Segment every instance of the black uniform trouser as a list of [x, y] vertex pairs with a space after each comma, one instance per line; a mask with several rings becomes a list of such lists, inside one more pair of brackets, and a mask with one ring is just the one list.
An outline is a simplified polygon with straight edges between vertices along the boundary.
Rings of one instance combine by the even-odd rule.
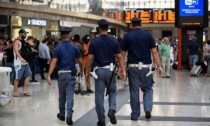
[[47, 63], [49, 61], [47, 59], [39, 58], [40, 72], [41, 78], [44, 79], [45, 78], [44, 73], [44, 68], [47, 72], [49, 68], [49, 66]]

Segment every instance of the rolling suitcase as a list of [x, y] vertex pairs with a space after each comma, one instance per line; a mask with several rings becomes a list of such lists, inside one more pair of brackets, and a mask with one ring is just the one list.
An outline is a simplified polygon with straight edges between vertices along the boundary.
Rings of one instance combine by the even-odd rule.
[[202, 70], [202, 68], [199, 64], [199, 67], [198, 65], [194, 65], [191, 71], [190, 70], [190, 75], [193, 76], [197, 76], [197, 78], [200, 74]]

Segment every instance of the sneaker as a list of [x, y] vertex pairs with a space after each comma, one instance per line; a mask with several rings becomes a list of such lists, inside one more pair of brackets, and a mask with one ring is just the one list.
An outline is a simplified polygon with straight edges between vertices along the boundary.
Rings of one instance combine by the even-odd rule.
[[102, 122], [98, 121], [97, 124], [97, 126], [105, 126], [105, 122]]
[[81, 95], [85, 95], [85, 91], [81, 91], [80, 93]]
[[74, 93], [77, 94], [81, 93], [81, 90], [75, 90]]
[[69, 125], [73, 125], [73, 123], [72, 118], [67, 118], [66, 122], [68, 126]]
[[31, 80], [30, 82], [38, 83], [37, 82], [39, 81], [35, 80]]
[[167, 76], [165, 75], [163, 75], [162, 78], [167, 78]]
[[90, 89], [89, 90], [88, 88], [87, 93], [93, 93], [95, 92]]
[[145, 118], [147, 119], [151, 119], [151, 112], [145, 112]]
[[110, 122], [113, 124], [117, 124], [117, 121], [115, 115], [115, 111], [113, 110], [109, 110], [108, 115], [109, 119], [110, 117]]
[[65, 116], [61, 116], [58, 112], [57, 117], [57, 118], [61, 120], [61, 121], [65, 121]]

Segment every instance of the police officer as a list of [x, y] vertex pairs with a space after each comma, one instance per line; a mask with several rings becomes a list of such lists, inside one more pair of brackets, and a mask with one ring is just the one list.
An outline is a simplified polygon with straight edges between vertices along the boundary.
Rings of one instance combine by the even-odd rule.
[[80, 68], [80, 75], [82, 76], [83, 71], [82, 66], [82, 60], [81, 55], [78, 48], [74, 45], [70, 43], [69, 38], [70, 40], [70, 31], [67, 29], [63, 29], [65, 30], [60, 31], [62, 42], [54, 49], [54, 53], [53, 58], [51, 62], [50, 67], [48, 74], [48, 84], [51, 85], [51, 79], [50, 77], [55, 67], [58, 69], [59, 78], [58, 78], [59, 98], [59, 108], [60, 112], [57, 114], [57, 118], [58, 118], [62, 121], [66, 120], [65, 119], [65, 104], [67, 101], [67, 117], [66, 122], [68, 125], [72, 125], [73, 124], [72, 117], [73, 113], [73, 109], [74, 99], [73, 99], [75, 84], [75, 80], [76, 82], [75, 76], [77, 72], [75, 66], [75, 61], [77, 60], [79, 64]]
[[140, 28], [141, 24], [141, 20], [140, 19], [135, 17], [131, 21], [133, 30], [124, 36], [121, 46], [122, 52], [123, 57], [125, 57], [126, 50], [128, 52], [127, 61], [129, 69], [128, 72], [130, 91], [130, 103], [132, 111], [131, 116], [131, 120], [132, 120], [136, 121], [140, 115], [140, 109], [139, 92], [140, 82], [141, 84], [141, 89], [143, 93], [143, 98], [144, 110], [146, 114], [145, 118], [148, 119], [152, 118], [151, 117], [151, 113], [153, 104], [153, 79], [151, 63], [152, 63], [151, 58], [151, 52], [153, 56], [156, 63], [158, 67], [158, 73], [162, 75], [162, 69], [160, 63], [160, 61], [154, 40], [150, 33], [144, 31]]
[[108, 118], [109, 116], [111, 124], [116, 124], [117, 122], [115, 115], [116, 109], [116, 79], [114, 75], [112, 82], [111, 80], [110, 86], [108, 86], [110, 81], [112, 77], [111, 78], [113, 71], [113, 66], [115, 59], [115, 54], [119, 60], [119, 64], [122, 70], [122, 74], [125, 80], [126, 76], [126, 73], [124, 65], [123, 58], [120, 51], [120, 47], [116, 40], [109, 37], [107, 32], [108, 30], [109, 22], [103, 19], [102, 19], [98, 21], [100, 35], [101, 36], [91, 41], [90, 43], [87, 62], [86, 67], [87, 68], [86, 75], [87, 79], [89, 77], [90, 65], [93, 60], [94, 70], [96, 74], [95, 79], [95, 102], [96, 106], [95, 108], [98, 116], [98, 120], [97, 125], [100, 126], [105, 126], [105, 117], [104, 112], [105, 114], [104, 105], [104, 92], [106, 87], [108, 87], [109, 93], [108, 92], [109, 98], [109, 107]]

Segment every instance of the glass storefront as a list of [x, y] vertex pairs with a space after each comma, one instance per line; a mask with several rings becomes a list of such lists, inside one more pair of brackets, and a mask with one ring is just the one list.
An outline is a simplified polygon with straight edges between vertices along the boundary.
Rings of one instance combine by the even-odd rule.
[[12, 37], [11, 35], [12, 40], [16, 39], [18, 36], [18, 31], [22, 28], [26, 29], [27, 32], [29, 32], [28, 36], [33, 36], [39, 40], [41, 40], [45, 38], [46, 37], [55, 39], [58, 38], [59, 34], [59, 26], [58, 21], [56, 21], [41, 19], [24, 17], [16, 16], [12, 16], [11, 18], [11, 22], [12, 28], [11, 26], [12, 32]]

